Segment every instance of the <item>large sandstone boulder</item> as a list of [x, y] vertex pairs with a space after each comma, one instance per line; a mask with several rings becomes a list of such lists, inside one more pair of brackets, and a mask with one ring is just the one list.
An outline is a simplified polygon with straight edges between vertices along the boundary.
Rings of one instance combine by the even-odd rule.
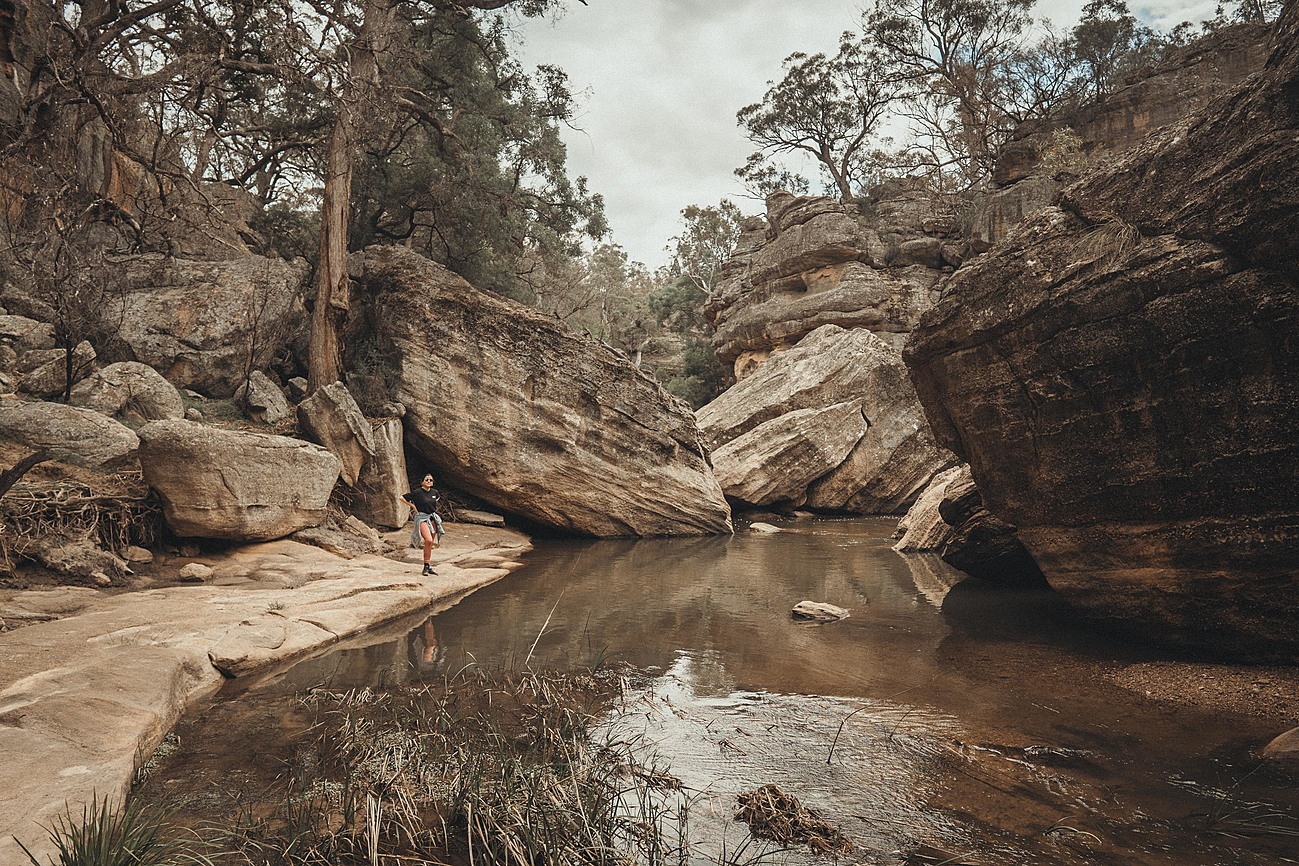
[[759, 359], [792, 346], [810, 332], [826, 324], [869, 329], [898, 345], [931, 302], [931, 289], [941, 273], [943, 240], [957, 228], [948, 224], [912, 189], [891, 187], [877, 200], [862, 205], [776, 193], [767, 199], [767, 221], [754, 220], [746, 223], [736, 251], [723, 266], [717, 286], [704, 309], [715, 328], [714, 343], [721, 361], [734, 364], [740, 379], [754, 366], [746, 361], [755, 354]]
[[80, 466], [110, 470], [135, 468], [140, 441], [135, 432], [99, 412], [58, 403], [7, 401], [0, 403], [0, 439], [16, 442], [29, 448], [48, 451], [51, 459]]
[[154, 420], [178, 419], [183, 417], [184, 409], [180, 395], [176, 388], [152, 368], [137, 362], [121, 362], [104, 367], [75, 385], [71, 392], [71, 403], [131, 422], [142, 423]]
[[368, 311], [373, 332], [390, 351], [409, 442], [439, 470], [439, 478], [497, 507], [547, 526], [594, 536], [646, 536], [730, 532], [729, 509], [710, 468], [691, 411], [612, 348], [571, 332], [552, 319], [523, 306], [480, 292], [444, 268], [398, 247], [368, 249], [361, 278], [372, 300]]
[[122, 313], [115, 311], [111, 330], [122, 345], [117, 351], [158, 370], [178, 388], [190, 388], [214, 397], [230, 397], [244, 380], [247, 370], [266, 369], [306, 318], [299, 290], [306, 271], [305, 263], [247, 255], [223, 261], [196, 261], [144, 255], [130, 262]]
[[988, 511], [1017, 527], [1019, 537], [1054, 587], [1077, 606], [1149, 636], [1239, 654], [1299, 656], [1299, 577], [1293, 556], [1299, 542], [1299, 343], [1299, 212], [1292, 193], [1299, 182], [1299, 6], [1291, 3], [1283, 14], [1267, 69], [1198, 115], [1172, 127], [1065, 191], [1065, 209], [1048, 209], [1004, 244], [952, 276], [941, 303], [926, 314], [905, 352], [916, 386], [940, 441], [968, 460]]
[[792, 506], [803, 505], [809, 485], [841, 463], [867, 430], [859, 401], [852, 400], [823, 408], [808, 408], [791, 411], [763, 423], [717, 448], [712, 455], [718, 481], [729, 498], [753, 506], [787, 503]]
[[401, 419], [393, 418], [379, 422], [372, 427], [371, 434], [373, 453], [366, 459], [355, 487], [356, 496], [350, 506], [353, 513], [368, 524], [390, 529], [403, 527], [410, 520], [410, 510], [402, 496], [407, 492], [409, 483]]
[[82, 341], [73, 348], [71, 368], [69, 369], [67, 353], [65, 349], [31, 350], [20, 357], [17, 368], [21, 371], [20, 390], [38, 398], [53, 398], [63, 394], [69, 382], [69, 374], [73, 386], [93, 372], [97, 355], [89, 341]]
[[989, 513], [966, 465], [960, 465], [937, 475], [898, 525], [903, 534], [893, 549], [901, 553], [938, 553], [943, 561], [966, 574], [991, 582], [1014, 585], [1042, 584], [1045, 578], [1017, 537], [1015, 528]]
[[281, 537], [324, 521], [328, 499], [340, 472], [340, 460], [328, 451], [310, 443], [286, 437], [213, 428], [182, 420], [155, 421], [140, 428], [140, 460], [146, 482], [156, 491], [162, 501], [165, 520], [178, 536], [212, 538], [236, 541], [262, 541]]
[[[713, 451], [713, 464], [728, 496], [750, 504], [807, 505], [821, 510], [866, 513], [899, 513], [905, 510], [938, 472], [956, 462], [935, 445], [897, 351], [872, 332], [826, 324], [791, 349], [768, 359], [751, 374], [698, 412], [700, 431]], [[761, 490], [761, 501], [751, 498]]]
[[43, 350], [55, 348], [56, 344], [53, 325], [30, 318], [17, 315], [0, 315], [0, 343], [12, 347], [14, 351], [20, 354], [30, 350]]
[[343, 382], [335, 382], [322, 388], [300, 403], [297, 409], [299, 428], [309, 439], [323, 446], [342, 460], [342, 478], [350, 486], [355, 486], [368, 459], [375, 454], [376, 448], [369, 423]]

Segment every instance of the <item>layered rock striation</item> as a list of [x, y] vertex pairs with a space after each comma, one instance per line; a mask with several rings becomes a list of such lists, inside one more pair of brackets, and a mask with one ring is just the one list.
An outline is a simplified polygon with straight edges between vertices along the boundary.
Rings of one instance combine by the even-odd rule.
[[799, 197], [779, 192], [767, 198], [767, 220], [749, 220], [732, 257], [724, 265], [717, 285], [704, 309], [715, 330], [714, 343], [722, 363], [733, 364], [740, 379], [770, 355], [787, 349], [824, 324], [871, 330], [898, 346], [931, 301], [931, 291], [944, 265], [943, 244], [953, 226], [938, 207], [913, 189], [890, 187], [879, 201], [863, 207], [826, 198]]
[[939, 441], [968, 461], [989, 512], [1013, 524], [1053, 587], [1079, 607], [1150, 636], [1243, 655], [1299, 656], [1299, 578], [1294, 559], [1299, 537], [1299, 382], [1299, 114], [1299, 7], [1291, 5], [1280, 20], [1266, 68], [1234, 90], [1086, 176], [1006, 242], [953, 275], [907, 345], [905, 357]]
[[863, 513], [897, 513], [904, 511], [937, 472], [952, 464], [954, 459], [936, 446], [896, 349], [870, 331], [825, 325], [803, 339], [796, 347], [768, 359], [751, 374], [697, 413], [700, 429], [713, 453], [713, 463], [726, 494], [736, 501], [753, 506], [781, 505]]
[[436, 468], [440, 480], [474, 495], [491, 505], [547, 527], [593, 536], [652, 536], [730, 532], [730, 511], [706, 457], [692, 412], [613, 349], [578, 334], [530, 308], [479, 291], [444, 268], [399, 247], [367, 249], [357, 274], [369, 297], [367, 315], [371, 330], [386, 349], [409, 443]]

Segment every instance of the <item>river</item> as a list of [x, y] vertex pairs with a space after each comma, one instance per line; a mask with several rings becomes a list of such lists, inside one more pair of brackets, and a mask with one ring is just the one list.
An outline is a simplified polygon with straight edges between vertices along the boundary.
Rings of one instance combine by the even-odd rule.
[[[739, 847], [744, 827], [730, 821], [736, 794], [773, 782], [842, 828], [858, 849], [848, 862], [878, 863], [1259, 864], [1299, 862], [1299, 836], [1292, 835], [1299, 799], [1292, 780], [1252, 756], [1279, 729], [1275, 722], [1161, 701], [1119, 682], [1127, 666], [1170, 658], [1089, 628], [1046, 589], [992, 589], [967, 580], [933, 557], [902, 557], [890, 550], [895, 519], [789, 520], [778, 534], [743, 532], [732, 537], [630, 541], [541, 541], [523, 569], [425, 621], [407, 623], [231, 690], [226, 699], [248, 701], [325, 684], [340, 688], [393, 685], [422, 676], [453, 674], [466, 665], [545, 668], [589, 667], [625, 661], [652, 674], [608, 723], [642, 736], [695, 796], [693, 823], [707, 846]], [[795, 622], [789, 608], [804, 598], [849, 608], [850, 618], [824, 626]], [[810, 861], [795, 852], [774, 859]]]

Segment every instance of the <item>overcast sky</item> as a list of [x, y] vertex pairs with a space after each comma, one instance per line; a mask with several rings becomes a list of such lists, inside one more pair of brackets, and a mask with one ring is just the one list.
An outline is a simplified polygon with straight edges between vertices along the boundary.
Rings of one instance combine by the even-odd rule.
[[[780, 77], [782, 60], [794, 51], [834, 53], [841, 31], [856, 28], [864, 0], [588, 0], [588, 7], [571, 0], [560, 18], [523, 22], [517, 50], [524, 65], [553, 64], [566, 70], [579, 105], [574, 130], [565, 131], [571, 174], [588, 176], [592, 190], [604, 195], [613, 241], [622, 245], [633, 258], [654, 267], [666, 262], [665, 244], [680, 231], [679, 210], [690, 204], [710, 205], [728, 196], [747, 212], [760, 212], [761, 204], [748, 198], [733, 172], [753, 149], [734, 121], [737, 109], [761, 99], [770, 81]], [[1140, 18], [1160, 26], [1212, 16], [1215, 0], [1153, 0], [1146, 4], [1128, 1]], [[1074, 23], [1085, 0], [1039, 0], [1038, 14], [1065, 26]]]

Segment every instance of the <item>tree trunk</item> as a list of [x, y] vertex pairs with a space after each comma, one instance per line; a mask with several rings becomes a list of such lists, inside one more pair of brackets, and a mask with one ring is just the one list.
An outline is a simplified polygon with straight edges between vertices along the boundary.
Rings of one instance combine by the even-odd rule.
[[309, 338], [308, 378], [310, 392], [342, 379], [342, 348], [339, 333], [350, 308], [348, 286], [347, 260], [351, 186], [360, 128], [359, 117], [378, 106], [379, 56], [387, 50], [395, 19], [395, 0], [365, 0], [363, 22], [350, 54], [348, 80], [340, 101], [328, 144], [315, 298]]
[[339, 330], [349, 308], [347, 262], [347, 241], [352, 171], [353, 131], [349, 106], [340, 107], [329, 141], [326, 164], [315, 300], [310, 329], [308, 375], [310, 392], [342, 379], [342, 363]]

